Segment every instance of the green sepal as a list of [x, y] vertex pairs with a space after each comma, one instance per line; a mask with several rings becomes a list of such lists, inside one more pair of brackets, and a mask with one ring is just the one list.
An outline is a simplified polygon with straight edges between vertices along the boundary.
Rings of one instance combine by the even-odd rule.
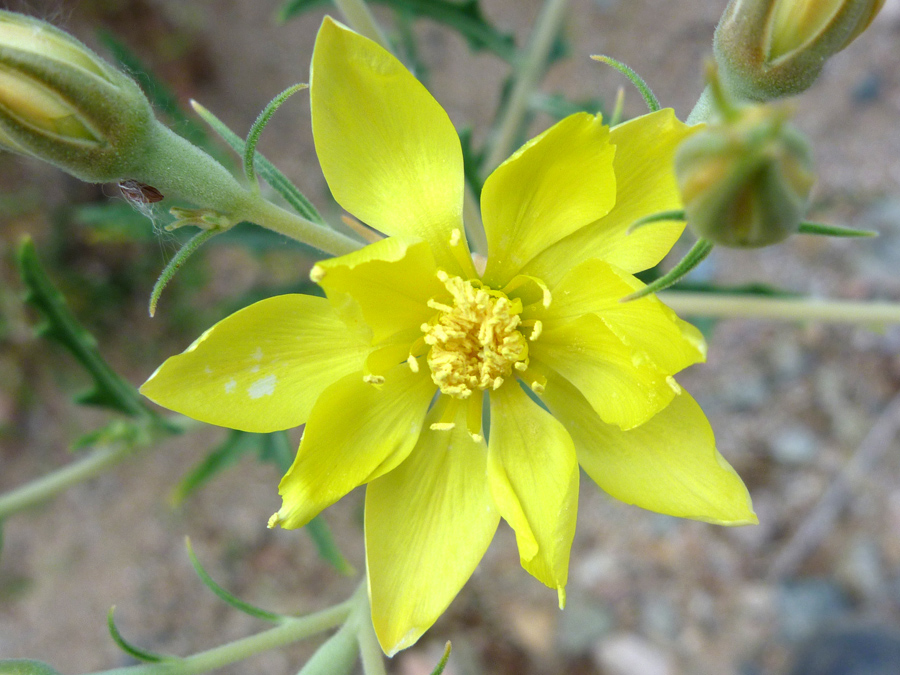
[[245, 602], [237, 598], [215, 582], [202, 566], [194, 552], [189, 538], [186, 538], [186, 548], [191, 563], [200, 580], [219, 598], [234, 608], [253, 617], [274, 623], [280, 623], [287, 617], [267, 611]]
[[441, 675], [443, 672], [449, 660], [451, 652], [451, 642], [447, 641], [445, 648], [444, 653], [441, 659], [434, 670], [432, 671], [431, 675]]
[[155, 315], [158, 302], [162, 292], [177, 272], [185, 263], [190, 256], [203, 244], [216, 235], [222, 233], [222, 229], [210, 228], [212, 229], [202, 229], [186, 242], [170, 260], [163, 270], [155, 283], [150, 296], [148, 310], [150, 318]]
[[681, 261], [666, 274], [641, 289], [622, 298], [619, 302], [629, 302], [665, 289], [674, 284], [685, 276], [707, 257], [714, 247], [713, 243], [704, 239], [699, 239]]
[[244, 171], [249, 183], [254, 187], [259, 188], [255, 173], [254, 162], [256, 154], [256, 148], [260, 135], [273, 115], [286, 100], [295, 93], [308, 88], [308, 84], [300, 83], [290, 87], [278, 95], [267, 105], [254, 122], [249, 132], [242, 155]]
[[686, 218], [684, 210], [670, 210], [648, 215], [637, 220], [628, 227], [627, 234], [631, 234], [636, 230], [646, 225], [659, 222], [684, 221]]
[[[257, 151], [254, 164], [260, 176], [285, 199], [285, 201], [301, 215], [313, 222], [324, 225], [325, 221], [312, 204], [292, 182], [266, 158]], [[191, 101], [192, 106], [196, 113], [236, 152], [243, 157], [245, 147], [245, 141], [231, 130], [212, 113], [195, 101]]]
[[817, 235], [844, 238], [866, 238], [877, 237], [879, 233], [874, 231], [866, 230], [861, 230], [839, 226], [804, 221], [799, 224], [798, 234]]
[[651, 114], [661, 109], [660, 103], [644, 79], [634, 70], [622, 62], [608, 56], [602, 55], [593, 55], [591, 58], [609, 65], [625, 75], [640, 92]]
[[[454, 2], [449, 0], [370, 0], [375, 4], [387, 5], [396, 11], [411, 13], [417, 16], [429, 18], [450, 27], [464, 37], [473, 50], [487, 50], [512, 64], [516, 58], [514, 39], [511, 34], [501, 32], [487, 21], [481, 9], [479, 0], [466, 0]], [[283, 22], [306, 11], [331, 4], [331, 0], [287, 0], [276, 13], [277, 21]]]
[[89, 372], [94, 381], [93, 387], [87, 392], [76, 397], [77, 401], [84, 404], [101, 406], [135, 417], [154, 415], [144, 404], [139, 392], [112, 370], [99, 353], [95, 338], [79, 324], [68, 308], [62, 295], [54, 286], [40, 264], [32, 240], [26, 237], [19, 246], [17, 258], [21, 278], [26, 287], [25, 301], [35, 307], [44, 318], [44, 322], [36, 328], [37, 335], [58, 341]]
[[108, 615], [108, 629], [113, 640], [121, 650], [138, 660], [150, 663], [172, 662], [180, 660], [176, 657], [169, 655], [161, 655], [141, 649], [127, 642], [121, 634], [115, 624], [114, 617], [115, 606], [111, 606]]

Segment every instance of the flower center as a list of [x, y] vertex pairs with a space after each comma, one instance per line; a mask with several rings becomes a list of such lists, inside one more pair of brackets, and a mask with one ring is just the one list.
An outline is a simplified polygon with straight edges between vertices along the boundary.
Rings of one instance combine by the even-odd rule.
[[522, 304], [520, 300], [511, 301], [504, 293], [486, 288], [476, 281], [466, 281], [459, 277], [451, 277], [442, 271], [437, 274], [452, 297], [452, 305], [447, 305], [432, 299], [427, 304], [440, 312], [429, 322], [422, 325], [425, 343], [430, 346], [427, 358], [433, 380], [443, 393], [461, 399], [468, 398], [476, 390], [497, 389], [514, 368], [523, 372], [528, 367], [528, 345], [519, 329]]

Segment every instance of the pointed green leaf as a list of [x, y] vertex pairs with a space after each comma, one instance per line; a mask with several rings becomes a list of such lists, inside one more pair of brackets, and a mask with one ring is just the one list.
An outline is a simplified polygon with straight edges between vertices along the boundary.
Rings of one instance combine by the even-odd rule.
[[691, 249], [684, 257], [670, 272], [652, 282], [643, 288], [622, 298], [619, 302], [628, 302], [665, 289], [674, 284], [685, 276], [705, 259], [713, 249], [714, 244], [704, 239], [699, 239]]
[[243, 163], [244, 171], [249, 183], [254, 187], [258, 187], [255, 174], [254, 161], [256, 153], [256, 148], [260, 135], [271, 118], [281, 105], [293, 94], [308, 87], [307, 83], [299, 83], [283, 91], [270, 102], [259, 115], [253, 124], [248, 135], [243, 153]]
[[186, 545], [189, 558], [195, 571], [205, 585], [219, 598], [236, 609], [256, 618], [275, 623], [279, 623], [286, 617], [262, 609], [238, 599], [214, 581], [201, 565], [193, 550], [190, 539], [186, 537]]
[[[301, 215], [313, 222], [326, 225], [325, 221], [312, 204], [292, 182], [258, 151], [255, 156], [255, 167], [261, 177], [284, 198], [287, 203]], [[230, 146], [239, 154], [243, 156], [245, 147], [245, 141], [232, 131], [211, 112], [195, 101], [192, 101], [192, 106], [199, 116]]]
[[20, 275], [27, 289], [25, 300], [36, 308], [46, 321], [38, 330], [41, 335], [56, 340], [90, 373], [94, 381], [94, 389], [82, 397], [85, 403], [107, 407], [131, 416], [144, 417], [156, 417], [145, 405], [138, 391], [111, 369], [99, 353], [95, 338], [79, 324], [66, 305], [64, 298], [54, 286], [40, 264], [31, 238], [25, 238], [18, 249], [18, 260]]
[[108, 615], [108, 626], [111, 637], [120, 649], [136, 659], [142, 661], [150, 663], [170, 662], [179, 660], [178, 658], [170, 655], [162, 655], [143, 650], [131, 644], [124, 639], [115, 624], [114, 617], [115, 606], [110, 608]]
[[434, 670], [433, 670], [431, 675], [441, 675], [443, 672], [449, 660], [451, 652], [451, 643], [452, 642], [448, 641], [445, 646], [445, 650], [443, 655], [441, 659]]
[[866, 238], [879, 236], [876, 231], [863, 230], [812, 222], [802, 222], [799, 227], [799, 233], [802, 234], [849, 238]]
[[[462, 2], [449, 0], [371, 0], [376, 4], [386, 5], [397, 11], [403, 11], [441, 23], [459, 32], [467, 41], [473, 50], [484, 49], [493, 53], [511, 64], [515, 60], [516, 54], [514, 40], [511, 34], [501, 32], [487, 21], [482, 11], [478, 0], [463, 0]], [[283, 22], [306, 11], [331, 4], [331, 0], [287, 0], [278, 11], [276, 16], [279, 21]]]

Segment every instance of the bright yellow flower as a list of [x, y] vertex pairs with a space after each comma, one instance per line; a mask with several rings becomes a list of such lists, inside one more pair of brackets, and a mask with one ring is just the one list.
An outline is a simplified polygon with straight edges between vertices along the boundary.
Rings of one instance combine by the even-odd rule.
[[[413, 644], [446, 608], [481, 560], [502, 516], [515, 531], [523, 568], [557, 591], [562, 606], [577, 507], [579, 464], [609, 495], [654, 511], [729, 525], [756, 522], [744, 484], [716, 450], [710, 427], [699, 407], [670, 376], [705, 357], [703, 337], [652, 296], [624, 304], [618, 300], [643, 285], [631, 275], [659, 262], [680, 234], [683, 224], [657, 224], [626, 236], [627, 227], [640, 216], [680, 206], [671, 163], [676, 146], [691, 132], [666, 109], [608, 130], [595, 115], [571, 115], [525, 145], [486, 180], [481, 201], [490, 252], [483, 275], [476, 271], [463, 232], [463, 159], [454, 126], [439, 105], [398, 61], [372, 42], [326, 18], [315, 44], [310, 85], [313, 133], [323, 173], [337, 201], [351, 214], [390, 237], [352, 254], [318, 263], [311, 273], [328, 298], [289, 294], [259, 302], [219, 322], [182, 354], [168, 359], [141, 389], [153, 401], [202, 421], [252, 432], [268, 432], [307, 424], [295, 462], [280, 484], [283, 505], [270, 523], [298, 528], [360, 484], [367, 484], [365, 528], [369, 589], [376, 633], [388, 655]], [[485, 397], [489, 403], [489, 425], [481, 420]]]

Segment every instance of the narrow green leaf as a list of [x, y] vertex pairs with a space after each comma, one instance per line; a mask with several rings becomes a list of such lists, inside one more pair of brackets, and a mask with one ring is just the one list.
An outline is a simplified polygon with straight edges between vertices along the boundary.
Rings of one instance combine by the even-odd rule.
[[111, 637], [120, 649], [134, 658], [138, 660], [150, 663], [155, 663], [176, 661], [181, 660], [176, 657], [168, 655], [161, 655], [146, 651], [132, 645], [123, 638], [116, 625], [114, 619], [115, 605], [109, 610], [108, 617], [108, 626]]
[[433, 670], [431, 675], [441, 675], [443, 672], [448, 662], [451, 652], [451, 642], [447, 640], [444, 653], [441, 659], [434, 670]]
[[162, 271], [152, 290], [149, 302], [149, 314], [152, 318], [155, 314], [157, 305], [162, 292], [177, 272], [185, 263], [190, 256], [203, 244], [214, 236], [221, 233], [220, 229], [210, 228], [212, 229], [202, 229], [183, 245]]
[[[511, 34], [501, 32], [487, 21], [482, 11], [478, 0], [463, 0], [462, 2], [449, 0], [370, 0], [375, 4], [386, 5], [397, 11], [403, 11], [441, 23], [455, 30], [465, 38], [473, 50], [484, 49], [491, 52], [510, 63], [515, 62], [516, 54], [514, 40]], [[331, 0], [287, 0], [276, 13], [277, 21], [283, 22], [306, 11], [331, 4]]]
[[299, 83], [287, 89], [274, 98], [259, 115], [251, 127], [245, 145], [243, 153], [243, 165], [245, 174], [251, 186], [258, 186], [255, 173], [254, 160], [256, 153], [256, 147], [260, 136], [272, 116], [287, 99], [295, 93], [308, 88], [307, 83]]
[[[257, 152], [255, 158], [255, 167], [261, 177], [275, 190], [301, 215], [318, 224], [325, 225], [325, 221], [312, 204], [289, 179], [268, 160], [261, 153]], [[199, 116], [230, 146], [240, 155], [244, 154], [245, 141], [232, 131], [211, 112], [195, 101], [191, 101], [192, 106]]]
[[681, 221], [685, 221], [685, 212], [682, 210], [672, 210], [668, 211], [663, 211], [640, 218], [630, 225], [626, 234], [630, 234], [643, 226], [648, 224], [660, 222]]
[[356, 571], [352, 564], [345, 558], [336, 543], [329, 527], [321, 515], [317, 515], [304, 528], [312, 540], [320, 557], [331, 565], [341, 575], [350, 577], [355, 575]]
[[279, 623], [286, 617], [262, 609], [238, 599], [215, 582], [202, 566], [194, 552], [189, 538], [186, 538], [186, 545], [189, 558], [195, 571], [202, 581], [215, 595], [234, 608], [256, 618], [275, 623]]
[[182, 504], [184, 500], [210, 481], [222, 471], [234, 465], [241, 457], [255, 449], [254, 441], [256, 435], [241, 431], [232, 430], [224, 442], [217, 446], [200, 462], [189, 470], [181, 479], [171, 493], [170, 502], [175, 506]]
[[[341, 574], [347, 576], [355, 575], [355, 569], [343, 555], [336, 543], [329, 527], [321, 515], [312, 519], [304, 528], [311, 538], [320, 557], [331, 565]], [[281, 474], [286, 474], [294, 461], [294, 450], [291, 444], [287, 433], [283, 431], [264, 435], [265, 441], [260, 450], [260, 461], [275, 463]]]
[[655, 112], [661, 109], [660, 103], [644, 79], [635, 71], [625, 64], [611, 57], [603, 55], [593, 55], [591, 58], [609, 65], [624, 74], [641, 93], [650, 112]]
[[639, 290], [622, 298], [619, 302], [628, 302], [665, 289], [675, 283], [686, 275], [708, 256], [714, 247], [714, 243], [700, 238], [685, 256], [671, 271]]
[[799, 234], [817, 235], [846, 238], [863, 238], [878, 237], [878, 232], [866, 230], [861, 230], [819, 223], [809, 222], [802, 222], [799, 227]]
[[64, 298], [54, 286], [40, 264], [32, 240], [26, 237], [18, 248], [18, 264], [21, 277], [27, 289], [25, 300], [40, 312], [46, 321], [38, 329], [39, 333], [60, 343], [90, 374], [94, 381], [93, 390], [83, 397], [84, 402], [110, 408], [131, 416], [155, 416], [145, 405], [138, 391], [112, 370], [99, 353], [95, 338], [79, 324], [66, 305]]

